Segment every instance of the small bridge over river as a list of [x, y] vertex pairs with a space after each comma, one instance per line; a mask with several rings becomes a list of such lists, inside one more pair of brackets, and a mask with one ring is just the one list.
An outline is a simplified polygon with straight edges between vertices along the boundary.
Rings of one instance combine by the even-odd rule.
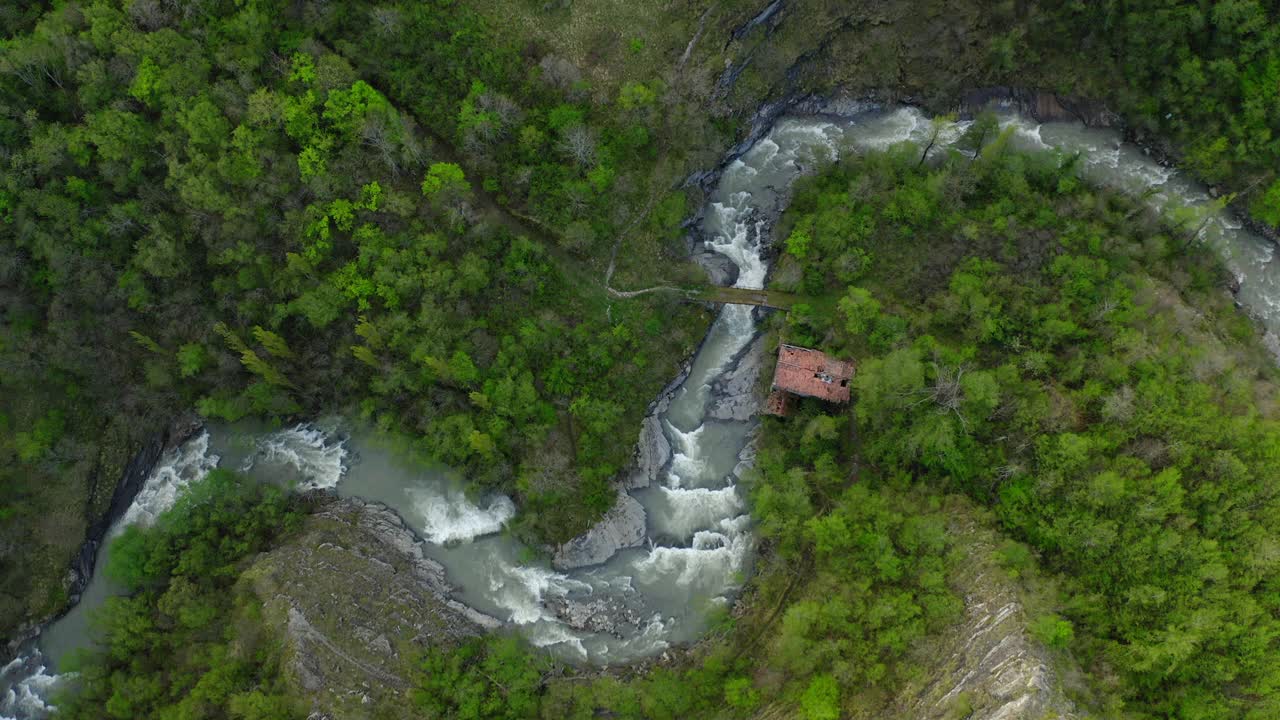
[[698, 288], [681, 288], [669, 286], [656, 286], [638, 290], [624, 291], [606, 285], [607, 292], [614, 297], [623, 298], [630, 298], [652, 293], [667, 292], [682, 295], [686, 300], [722, 304], [741, 304], [772, 308], [787, 311], [803, 299], [799, 296], [772, 290], [714, 286]]
[[773, 290], [737, 288], [733, 287], [720, 287], [716, 286], [704, 289], [691, 294], [691, 299], [715, 303], [728, 304], [742, 304], [787, 310], [801, 300], [798, 296]]

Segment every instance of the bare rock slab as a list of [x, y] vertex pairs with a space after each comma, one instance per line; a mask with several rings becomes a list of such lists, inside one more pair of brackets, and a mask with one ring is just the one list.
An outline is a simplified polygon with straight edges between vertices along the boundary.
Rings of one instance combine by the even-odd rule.
[[712, 400], [709, 405], [707, 413], [709, 418], [727, 421], [745, 421], [758, 414], [761, 406], [761, 401], [756, 391], [766, 358], [763, 333], [754, 339], [741, 354], [735, 365], [712, 385]]
[[704, 252], [691, 256], [694, 262], [703, 268], [712, 284], [722, 286], [732, 286], [737, 280], [739, 273], [739, 268], [725, 255], [714, 252]]
[[636, 454], [636, 464], [627, 481], [627, 489], [646, 488], [657, 482], [660, 474], [672, 457], [672, 448], [662, 426], [662, 422], [656, 414], [650, 414], [643, 419]]
[[957, 512], [948, 530], [952, 537], [961, 539], [966, 558], [953, 579], [966, 604], [964, 619], [914, 651], [922, 672], [900, 688], [894, 712], [886, 716], [898, 720], [947, 720], [961, 716], [976, 720], [1038, 720], [1045, 718], [1072, 720], [1082, 717], [1065, 689], [1081, 675], [1065, 658], [1057, 657], [1032, 637], [1028, 629], [1030, 619], [1015, 580], [1009, 577], [993, 558], [1000, 539], [993, 530], [974, 520], [970, 512]]
[[557, 548], [553, 558], [553, 565], [556, 569], [563, 570], [588, 566], [603, 563], [622, 549], [641, 546], [646, 539], [646, 514], [642, 504], [619, 487], [616, 504], [598, 523], [585, 533]]
[[349, 498], [324, 501], [304, 522], [303, 530], [283, 545], [259, 556], [241, 578], [262, 601], [269, 626], [280, 628], [284, 647], [284, 666], [288, 680], [302, 696], [310, 700], [316, 717], [363, 718], [393, 718], [415, 718], [410, 680], [414, 659], [427, 647], [477, 635], [499, 626], [501, 622], [452, 599], [443, 567], [424, 553], [423, 544], [395, 512], [380, 504]]

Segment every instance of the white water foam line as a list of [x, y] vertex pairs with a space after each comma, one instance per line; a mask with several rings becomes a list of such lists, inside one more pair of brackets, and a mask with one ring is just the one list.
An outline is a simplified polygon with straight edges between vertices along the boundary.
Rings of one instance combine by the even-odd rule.
[[923, 134], [923, 129], [928, 123], [918, 111], [913, 108], [901, 108], [883, 117], [870, 121], [876, 131], [872, 133], [855, 133], [851, 139], [855, 147], [865, 150], [884, 150]]
[[0, 720], [22, 720], [47, 717], [57, 709], [47, 700], [59, 684], [74, 677], [73, 673], [59, 674], [49, 674], [38, 651], [33, 651], [34, 655], [18, 657], [0, 669], [0, 680], [13, 682], [0, 700]]
[[489, 568], [490, 600], [510, 613], [509, 621], [518, 625], [527, 625], [542, 621], [555, 622], [555, 618], [543, 605], [543, 598], [555, 596], [563, 597], [574, 591], [592, 592], [591, 584], [573, 579], [564, 574], [536, 566], [514, 565], [499, 561]]
[[665, 516], [652, 518], [659, 533], [685, 541], [693, 539], [695, 549], [697, 545], [696, 535], [701, 531], [718, 528], [722, 521], [741, 515], [745, 509], [745, 504], [733, 484], [720, 489], [696, 488], [691, 489], [660, 487], [659, 490], [670, 511]]
[[760, 139], [744, 156], [735, 162], [737, 169], [750, 171], [753, 175], [757, 172], [756, 168], [761, 168], [765, 167], [778, 156], [781, 147], [773, 138], [772, 133]]
[[421, 519], [420, 532], [427, 541], [438, 544], [457, 542], [468, 542], [477, 537], [500, 532], [504, 525], [514, 517], [516, 510], [513, 500], [504, 496], [496, 496], [484, 508], [470, 501], [461, 490], [453, 489], [443, 490], [435, 488], [411, 488], [407, 490], [413, 510]]
[[[1013, 117], [1005, 121], [1002, 125], [1002, 129], [1012, 127], [1016, 136], [1030, 147], [1039, 150], [1047, 150], [1051, 148], [1043, 139], [1041, 134], [1042, 128], [1041, 124], [1028, 121], [1020, 117]], [[963, 134], [959, 134], [947, 144], [955, 142]]]
[[171, 509], [183, 491], [193, 482], [200, 480], [216, 467], [219, 460], [218, 456], [209, 454], [209, 433], [203, 430], [199, 435], [177, 447], [169, 450], [163, 455], [123, 515], [111, 528], [110, 536], [115, 536], [131, 525], [150, 526], [163, 511]]
[[563, 647], [570, 649], [580, 659], [585, 660], [590, 658], [582, 637], [577, 635], [567, 626], [557, 621], [539, 619], [522, 628], [524, 636], [534, 647], [545, 648]]
[[[722, 208], [721, 213], [726, 219], [723, 224], [724, 231], [709, 240], [708, 244], [714, 251], [727, 257], [739, 268], [739, 274], [734, 287], [757, 289], [761, 287], [767, 272], [767, 266], [761, 256], [759, 247], [750, 237], [753, 224], [746, 219], [751, 216], [747, 211], [731, 208]], [[725, 308], [737, 307], [732, 305]]]
[[636, 564], [637, 573], [647, 584], [676, 583], [692, 589], [700, 589], [714, 595], [721, 595], [740, 585], [740, 575], [751, 546], [751, 538], [746, 529], [750, 521], [749, 515], [742, 515], [735, 518], [721, 520], [718, 531], [700, 531], [694, 534], [692, 547], [653, 547], [648, 555]]
[[785, 139], [788, 149], [787, 153], [775, 153], [771, 156], [762, 160], [761, 165], [769, 165], [776, 170], [782, 170], [785, 165], [790, 165], [793, 170], [800, 170], [821, 163], [830, 163], [838, 159], [840, 152], [838, 140], [843, 135], [838, 125], [832, 122], [816, 121], [797, 122], [793, 121], [782, 121], [771, 134]]
[[301, 476], [300, 490], [336, 488], [346, 470], [347, 451], [342, 441], [334, 442], [328, 433], [308, 423], [303, 423], [294, 427], [270, 434], [258, 442], [258, 459], [271, 463], [276, 463], [293, 467]]
[[[705, 469], [706, 461], [697, 457], [697, 451], [700, 445], [700, 438], [706, 428], [705, 424], [699, 425], [696, 429], [686, 432], [680, 430], [664, 418], [663, 423], [667, 431], [668, 437], [673, 440], [677, 449], [672, 454], [671, 464], [668, 470], [667, 482], [669, 486], [678, 488], [697, 480]], [[704, 390], [709, 392], [709, 385], [703, 385]]]

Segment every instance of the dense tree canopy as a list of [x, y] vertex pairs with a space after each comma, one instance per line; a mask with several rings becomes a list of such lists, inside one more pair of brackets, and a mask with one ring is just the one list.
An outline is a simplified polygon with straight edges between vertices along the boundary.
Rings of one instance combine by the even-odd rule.
[[816, 344], [858, 359], [853, 411], [862, 460], [886, 481], [908, 477], [941, 491], [961, 491], [994, 509], [1004, 529], [1039, 552], [1045, 567], [1062, 579], [1061, 611], [1074, 626], [1039, 628], [1051, 642], [1070, 645], [1104, 686], [1114, 682], [1125, 709], [1139, 716], [1205, 718], [1268, 717], [1280, 668], [1280, 623], [1275, 592], [1279, 569], [1269, 548], [1280, 526], [1280, 502], [1272, 472], [1280, 452], [1275, 362], [1258, 342], [1250, 320], [1232, 308], [1223, 273], [1208, 252], [1130, 207], [1133, 201], [1081, 187], [1068, 160], [1008, 153], [997, 139], [974, 162], [957, 155], [937, 169], [917, 168], [918, 147], [852, 161], [810, 183], [793, 201], [788, 255], [778, 273], [785, 286], [813, 294], [808, 310], [790, 313], [784, 333], [791, 341]]
[[59, 701], [58, 718], [233, 718], [237, 720], [279, 720], [306, 715], [287, 692], [278, 668], [279, 649], [275, 639], [259, 629], [261, 609], [252, 593], [241, 594], [235, 587], [245, 559], [269, 547], [297, 526], [299, 518], [279, 489], [254, 483], [227, 471], [217, 470], [191, 486], [173, 509], [161, 515], [156, 526], [145, 530], [131, 527], [113, 542], [108, 574], [126, 594], [109, 600], [94, 620], [101, 645], [70, 664], [80, 674], [65, 702]]
[[[90, 496], [90, 518], [102, 508], [130, 448], [172, 416], [193, 406], [205, 417], [228, 420], [345, 410], [414, 439], [422, 451], [467, 472], [477, 485], [514, 494], [522, 500], [521, 533], [538, 541], [563, 540], [583, 530], [615, 497], [606, 482], [623, 467], [640, 413], [697, 336], [700, 310], [651, 296], [611, 308], [599, 278], [613, 238], [642, 206], [656, 119], [636, 109], [624, 117], [602, 113], [519, 54], [516, 39], [496, 36], [469, 8], [448, 1], [386, 9], [359, 2], [315, 7], [271, 1], [206, 3], [201, 6], [101, 1], [61, 4], [4, 45], [0, 90], [0, 163], [0, 363], [0, 467], [7, 489], [0, 511], [6, 537], [34, 535], [38, 547], [4, 568], [4, 622], [62, 603], [56, 547], [68, 554], [83, 532], [84, 496]], [[681, 211], [652, 217], [654, 232], [671, 233]], [[633, 89], [627, 102], [638, 109], [649, 96]]]
[[[521, 503], [515, 531], [536, 543], [574, 536], [609, 507], [644, 407], [702, 335], [704, 311], [654, 293], [614, 303], [600, 282], [622, 239], [640, 234], [674, 260], [687, 200], [682, 174], [712, 165], [761, 100], [854, 79], [890, 93], [1032, 80], [1062, 92], [1107, 99], [1141, 137], [1158, 140], [1199, 177], [1240, 195], [1257, 220], [1280, 226], [1280, 17], [1273, 2], [912, 3], [910, 28], [885, 26], [901, 7], [796, 0], [763, 17], [754, 1], [654, 7], [668, 37], [654, 50], [641, 29], [575, 14], [569, 3], [85, 0], [0, 6], [0, 566], [0, 629], [65, 607], [65, 564], [105, 506], [130, 452], [180, 411], [228, 421], [349, 412], [459, 470], [479, 488], [512, 493]], [[640, 677], [560, 678], [545, 658], [506, 638], [439, 649], [425, 658], [416, 701], [432, 717], [873, 717], [913, 669], [912, 652], [958, 616], [955, 542], [942, 530], [960, 494], [987, 508], [1010, 537], [1009, 564], [1053, 577], [1054, 612], [1036, 617], [1030, 632], [1086, 669], [1109, 717], [1264, 718], [1279, 713], [1277, 530], [1277, 375], [1249, 320], [1231, 308], [1218, 266], [1184, 235], [1125, 200], [1082, 186], [1068, 161], [1011, 154], [983, 119], [960, 145], [977, 155], [928, 167], [914, 147], [850, 162], [802, 186], [784, 228], [775, 285], [806, 296], [774, 330], [858, 361], [854, 404], [848, 413], [806, 402], [790, 420], [766, 422], [751, 499], [765, 553], [746, 608], [679, 664]], [[217, 473], [155, 529], [123, 536], [112, 571], [129, 591], [102, 614], [105, 651], [84, 660], [84, 692], [65, 706], [71, 717], [288, 717], [296, 714], [254, 610], [232, 590], [243, 559], [289, 532], [294, 513], [280, 496]], [[974, 67], [940, 69], [919, 46], [934, 42], [986, 54]], [[683, 271], [644, 266], [633, 278], [665, 284]], [[546, 21], [513, 33], [498, 15]]]
[[1185, 163], [1202, 178], [1248, 192], [1249, 208], [1261, 221], [1280, 227], [1280, 181], [1276, 170], [1280, 156], [1280, 7], [1261, 0], [1218, 0], [1214, 2], [1188, 2], [1184, 0], [1107, 0], [1027, 8], [1026, 22], [992, 44], [992, 54], [1008, 56], [1010, 73], [1022, 64], [1043, 65], [1054, 70], [1061, 87], [1074, 93], [1114, 99], [1131, 123], [1174, 140]]

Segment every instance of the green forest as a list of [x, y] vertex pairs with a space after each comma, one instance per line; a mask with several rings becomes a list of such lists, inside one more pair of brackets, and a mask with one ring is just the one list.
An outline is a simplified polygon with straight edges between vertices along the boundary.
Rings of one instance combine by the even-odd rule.
[[59, 709], [59, 718], [182, 718], [225, 717], [266, 720], [306, 715], [288, 693], [279, 671], [278, 647], [261, 626], [260, 607], [236, 587], [241, 561], [284, 537], [299, 523], [299, 512], [279, 489], [251, 482], [220, 468], [189, 489], [157, 525], [144, 531], [132, 526], [114, 541], [108, 575], [126, 591], [126, 596], [111, 598], [93, 620], [106, 649], [77, 658], [68, 670], [82, 673], [82, 683]]
[[[1233, 308], [1216, 260], [1128, 199], [1080, 184], [1070, 159], [1014, 153], [998, 138], [974, 162], [956, 153], [936, 167], [921, 166], [916, 145], [850, 160], [805, 182], [792, 201], [775, 283], [812, 300], [773, 322], [781, 341], [826, 345], [857, 362], [856, 402], [845, 414], [807, 400], [788, 419], [767, 419], [749, 495], [764, 551], [741, 617], [724, 618], [682, 663], [645, 674], [584, 680], [513, 638], [500, 636], [432, 650], [423, 659], [414, 702], [426, 718], [486, 718], [881, 717], [901, 683], [921, 671], [918, 647], [960, 617], [964, 604], [950, 581], [973, 550], [950, 530], [958, 517], [992, 524], [1006, 537], [994, 555], [999, 571], [1039, 598], [1030, 631], [1060, 658], [1079, 662], [1089, 680], [1078, 700], [1105, 717], [1272, 718], [1280, 633], [1274, 590], [1280, 568], [1269, 558], [1280, 507], [1268, 471], [1280, 449], [1277, 372], [1248, 319]], [[110, 572], [136, 591], [99, 618], [110, 650], [85, 660], [86, 689], [76, 703], [127, 708], [110, 716], [267, 718], [290, 709], [287, 693], [277, 698], [270, 636], [231, 592], [238, 560], [289, 528], [291, 513], [279, 495], [216, 473], [154, 529], [118, 539]], [[155, 673], [179, 644], [208, 643], [181, 672]], [[223, 675], [203, 665], [232, 651], [235, 662]], [[855, 270], [831, 259], [852, 253], [861, 259]]]
[[[15, 641], [69, 605], [68, 567], [106, 511], [127, 461], [176, 418], [283, 424], [338, 412], [409, 443], [415, 454], [456, 469], [474, 494], [506, 493], [519, 508], [508, 532], [536, 549], [575, 538], [611, 508], [647, 407], [699, 346], [716, 309], [669, 292], [621, 293], [656, 286], [702, 289], [706, 275], [688, 260], [687, 229], [707, 200], [696, 174], [716, 167], [766, 102], [819, 94], [910, 101], [944, 114], [974, 87], [1036, 88], [1107, 104], [1127, 135], [1187, 172], [1264, 232], [1280, 227], [1280, 6], [1258, 0], [1034, 3], [922, 0], [863, 5], [815, 0], [623, 3], [613, 0], [429, 0], [425, 2], [233, 0], [60, 0], [0, 6], [0, 639]], [[422, 649], [411, 699], [416, 716], [435, 718], [867, 718], [896, 716], [901, 689], [919, 684], [942, 637], [964, 617], [966, 569], [977, 562], [1026, 600], [1029, 633], [1070, 679], [1063, 691], [1090, 717], [1219, 719], [1280, 717], [1280, 495], [1270, 472], [1280, 458], [1280, 375], [1255, 322], [1233, 305], [1227, 273], [1189, 228], [1080, 180], [1076, 158], [1013, 152], [1007, 136], [974, 133], [961, 153], [930, 162], [911, 144], [848, 160], [801, 181], [778, 228], [770, 287], [802, 299], [766, 321], [767, 342], [820, 347], [857, 365], [851, 406], [804, 401], [788, 419], [764, 418], [747, 493], [759, 546], [755, 570], [738, 604], [669, 661], [587, 673], [504, 634]], [[94, 618], [100, 647], [76, 659], [81, 680], [59, 700], [60, 718], [306, 718], [311, 711], [289, 679], [279, 636], [239, 580], [256, 555], [289, 540], [309, 510], [304, 500], [220, 470], [194, 486], [154, 528], [127, 530], [104, 571], [126, 591]], [[948, 701], [955, 720], [973, 712], [963, 695]]]
[[[1070, 160], [1009, 153], [1002, 138], [988, 145], [976, 161], [957, 158], [937, 169], [918, 168], [919, 147], [853, 160], [811, 182], [793, 199], [785, 255], [775, 281], [813, 294], [812, 306], [793, 309], [780, 331], [790, 342], [823, 344], [858, 359], [851, 415], [808, 422], [851, 423], [860, 483], [924, 484], [931, 493], [958, 493], [992, 509], [1000, 527], [1059, 583], [1057, 603], [1063, 623], [1051, 642], [1073, 653], [1104, 687], [1114, 687], [1107, 716], [1227, 718], [1272, 716], [1279, 663], [1275, 565], [1267, 559], [1280, 512], [1270, 471], [1280, 450], [1276, 409], [1277, 371], [1250, 321], [1234, 308], [1217, 261], [1174, 228], [1135, 210], [1130, 199], [1092, 190], [1077, 181]], [[835, 260], [848, 253], [859, 258], [853, 270]], [[758, 498], [756, 512], [770, 526]]]
[[[702, 310], [656, 298], [611, 306], [599, 280], [614, 237], [626, 227], [669, 241], [684, 216], [678, 195], [641, 217], [618, 211], [616, 201], [642, 208], [659, 127], [650, 92], [631, 87], [626, 115], [601, 114], [568, 88], [519, 70], [521, 57], [463, 6], [421, 5], [396, 14], [397, 54], [372, 53], [383, 40], [360, 5], [280, 26], [273, 3], [235, 5], [216, 24], [204, 15], [139, 17], [141, 7], [98, 3], [53, 10], [5, 46], [3, 144], [9, 148], [0, 182], [5, 301], [1, 411], [5, 494], [0, 509], [7, 537], [33, 536], [37, 545], [4, 565], [4, 624], [65, 603], [56, 579], [83, 534], [85, 500], [99, 513], [133, 445], [187, 407], [210, 419], [287, 418], [346, 408], [380, 428], [414, 437], [424, 453], [465, 470], [475, 485], [518, 495], [522, 502], [521, 532], [536, 541], [561, 541], [580, 533], [614, 501], [606, 482], [624, 466], [631, 449], [610, 440], [637, 426], [644, 408], [700, 337]], [[378, 59], [383, 65], [358, 68], [347, 57]], [[452, 160], [465, 146], [468, 170]]]

